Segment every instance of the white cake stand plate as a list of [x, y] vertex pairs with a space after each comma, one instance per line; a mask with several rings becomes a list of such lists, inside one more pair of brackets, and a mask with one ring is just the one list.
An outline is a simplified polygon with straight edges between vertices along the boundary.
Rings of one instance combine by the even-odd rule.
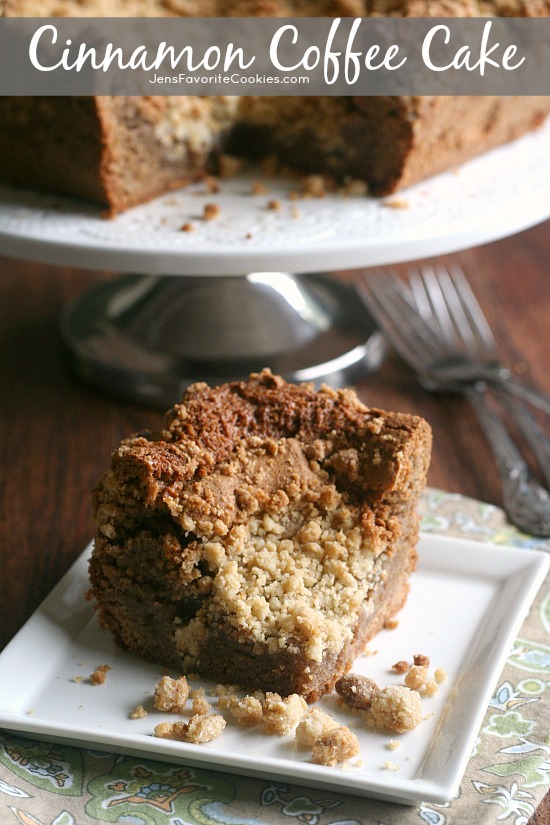
[[[319, 273], [396, 263], [455, 251], [511, 235], [550, 217], [550, 122], [536, 132], [397, 195], [380, 200], [340, 194], [294, 199], [293, 192], [300, 189], [298, 181], [267, 179], [253, 169], [220, 184], [220, 191], [213, 193], [201, 182], [107, 220], [89, 204], [0, 187], [0, 253], [59, 265], [141, 273], [96, 286], [63, 312], [62, 331], [77, 370], [90, 382], [119, 395], [164, 406], [176, 401], [190, 381], [208, 379], [213, 382], [243, 376], [266, 365], [291, 380], [327, 381], [335, 385], [353, 382], [362, 373], [380, 365], [383, 344], [352, 288]], [[212, 221], [203, 218], [206, 204], [216, 204], [219, 212]], [[253, 194], [254, 182], [263, 184], [264, 194]]]

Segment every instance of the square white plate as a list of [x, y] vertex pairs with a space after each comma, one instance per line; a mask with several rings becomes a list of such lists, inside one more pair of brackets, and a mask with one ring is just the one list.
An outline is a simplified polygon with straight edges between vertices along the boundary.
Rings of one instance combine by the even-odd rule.
[[[403, 682], [390, 666], [419, 652], [431, 657], [430, 670], [443, 666], [449, 675], [436, 696], [422, 699], [426, 717], [417, 729], [402, 736], [370, 731], [363, 726], [359, 717], [341, 710], [334, 695], [323, 698], [318, 704], [356, 732], [361, 745], [361, 757], [334, 768], [312, 764], [309, 752], [296, 749], [293, 735], [282, 737], [264, 735], [259, 728], [245, 729], [230, 721], [222, 735], [210, 744], [200, 746], [154, 738], [151, 733], [157, 722], [175, 718], [152, 709], [154, 686], [164, 670], [116, 649], [109, 635], [101, 629], [84, 595], [87, 588], [87, 549], [0, 656], [0, 727], [34, 736], [174, 762], [206, 766], [243, 775], [261, 776], [399, 802], [445, 802], [456, 793], [490, 697], [523, 619], [549, 567], [549, 557], [540, 551], [488, 545], [453, 538], [423, 535], [419, 547], [419, 561], [407, 603], [399, 615], [397, 629], [383, 631], [371, 642], [369, 654], [357, 658], [354, 670], [371, 676], [380, 686]], [[102, 663], [111, 665], [104, 685], [93, 686], [88, 676]], [[144, 719], [130, 719], [130, 712], [140, 703], [150, 712]], [[400, 741], [399, 750], [388, 749], [391, 738]]]

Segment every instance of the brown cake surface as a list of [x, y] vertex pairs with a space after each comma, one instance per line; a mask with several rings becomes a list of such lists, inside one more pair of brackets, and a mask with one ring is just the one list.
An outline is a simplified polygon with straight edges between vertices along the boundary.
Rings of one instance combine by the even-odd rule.
[[9, 97], [0, 99], [0, 180], [17, 185], [76, 196], [102, 204], [112, 213], [120, 212], [136, 204], [188, 183], [206, 166], [209, 157], [233, 122], [238, 100], [230, 97], [122, 97]]
[[183, 401], [169, 413], [164, 431], [124, 441], [113, 457], [112, 466], [95, 492], [97, 534], [90, 569], [92, 593], [101, 621], [125, 648], [168, 666], [246, 688], [300, 694], [311, 700], [330, 689], [369, 640], [404, 603], [416, 558], [417, 522], [415, 506], [426, 477], [431, 439], [429, 426], [420, 418], [366, 409], [352, 392], [291, 385], [265, 371], [249, 380], [211, 388], [200, 383], [189, 389]]
[[[244, 156], [276, 155], [280, 163], [303, 173], [323, 174], [336, 185], [359, 179], [373, 196], [388, 195], [539, 127], [550, 110], [550, 97], [299, 97], [202, 98], [192, 97], [92, 98], [0, 99], [0, 181], [83, 197], [103, 204], [111, 215], [187, 182], [211, 166], [214, 156], [223, 149]], [[210, 16], [394, 16], [409, 17], [550, 16], [550, 0], [14, 0], [5, 0], [3, 13], [9, 16], [137, 16], [141, 17]]]
[[267, 17], [338, 16], [464, 17], [481, 16], [530, 16], [537, 17], [550, 15], [550, 0], [2, 0], [0, 6], [9, 16], [63, 17], [67, 16], [78, 17], [102, 16], [127, 17], [230, 17], [263, 16]]

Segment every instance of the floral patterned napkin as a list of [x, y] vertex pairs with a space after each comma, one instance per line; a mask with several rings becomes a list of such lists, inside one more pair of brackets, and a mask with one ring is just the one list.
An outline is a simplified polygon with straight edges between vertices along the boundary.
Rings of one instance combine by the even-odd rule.
[[[427, 804], [411, 807], [354, 797], [338, 792], [316, 790], [274, 781], [245, 778], [217, 772], [33, 740], [6, 732], [0, 732], [0, 823], [30, 825], [93, 825], [98, 822], [132, 825], [288, 825], [470, 825], [494, 825], [503, 820], [509, 825], [525, 825], [550, 786], [550, 580], [546, 579], [512, 649], [489, 706], [457, 797], [445, 805]], [[500, 509], [458, 495], [428, 489], [421, 504], [424, 531], [523, 547], [534, 547], [550, 553], [550, 541], [529, 537], [511, 526]]]

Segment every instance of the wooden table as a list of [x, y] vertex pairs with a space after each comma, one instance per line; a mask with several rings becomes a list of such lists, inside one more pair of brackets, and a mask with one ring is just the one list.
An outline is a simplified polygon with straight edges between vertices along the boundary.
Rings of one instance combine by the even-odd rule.
[[[0, 649], [7, 643], [89, 541], [93, 531], [89, 493], [107, 467], [111, 453], [122, 437], [160, 423], [161, 412], [108, 398], [80, 383], [67, 368], [58, 331], [58, 317], [63, 304], [99, 278], [113, 277], [108, 273], [93, 273], [0, 258]], [[508, 239], [442, 259], [459, 261], [467, 272], [477, 296], [488, 313], [507, 360], [550, 394], [550, 222]], [[428, 484], [500, 505], [500, 485], [489, 450], [465, 401], [452, 395], [432, 396], [418, 387], [411, 371], [391, 355], [380, 370], [358, 388], [362, 399], [372, 406], [413, 412], [429, 419], [434, 431], [434, 450]], [[537, 825], [549, 822], [550, 806], [540, 806]]]

